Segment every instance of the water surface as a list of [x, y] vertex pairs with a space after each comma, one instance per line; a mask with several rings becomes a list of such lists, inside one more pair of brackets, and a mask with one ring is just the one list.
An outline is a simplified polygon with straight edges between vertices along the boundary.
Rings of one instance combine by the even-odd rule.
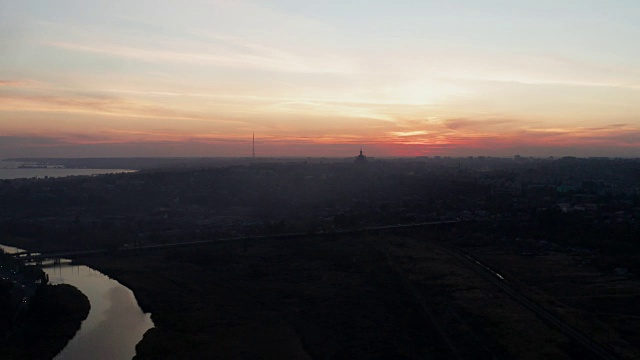
[[[86, 295], [89, 299], [91, 307], [88, 317], [83, 322], [79, 331], [55, 359], [84, 360], [82, 359], [108, 360], [131, 359], [135, 354], [135, 346], [142, 338], [145, 332], [154, 326], [148, 313], [143, 313], [138, 304], [132, 291], [114, 280], [95, 270], [83, 265], [78, 266], [63, 262], [59, 265], [43, 268], [52, 284], [66, 283], [76, 287]], [[2, 249], [9, 253], [22, 250], [12, 247], [0, 245]]]
[[111, 173], [134, 172], [134, 170], [120, 169], [88, 169], [62, 168], [56, 167], [52, 165], [40, 168], [18, 168], [23, 163], [17, 162], [0, 161], [0, 179], [36, 178], [53, 177], [80, 176], [106, 174]]

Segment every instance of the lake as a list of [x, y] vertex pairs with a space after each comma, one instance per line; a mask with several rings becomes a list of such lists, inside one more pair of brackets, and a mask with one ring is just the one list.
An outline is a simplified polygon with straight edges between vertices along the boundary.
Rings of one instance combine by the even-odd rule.
[[135, 172], [134, 170], [122, 169], [81, 169], [57, 167], [54, 165], [49, 165], [46, 167], [27, 167], [19, 168], [24, 163], [20, 162], [0, 161], [0, 180], [5, 179], [31, 178], [58, 177], [89, 175], [95, 175], [112, 173]]

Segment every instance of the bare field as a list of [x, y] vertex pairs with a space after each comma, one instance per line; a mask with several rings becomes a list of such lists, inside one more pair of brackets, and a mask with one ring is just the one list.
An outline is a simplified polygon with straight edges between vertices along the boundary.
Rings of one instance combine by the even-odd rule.
[[[358, 237], [331, 237], [222, 243], [200, 248], [177, 249], [164, 253], [86, 259], [88, 264], [114, 277], [131, 288], [146, 311], [150, 311], [157, 327], [148, 332], [137, 348], [139, 359], [188, 357], [239, 358], [352, 359], [452, 359], [590, 359], [592, 355], [491, 283], [426, 239], [385, 235]], [[551, 306], [555, 313], [576, 318], [587, 310], [573, 310], [573, 301], [581, 305], [586, 292], [573, 291], [567, 298], [548, 296], [559, 287], [555, 279], [547, 281], [549, 288], [529, 285], [529, 278], [544, 281], [544, 273], [495, 249], [468, 249], [500, 269], [516, 287], [542, 305]], [[549, 262], [567, 267], [555, 258]], [[521, 273], [523, 278], [518, 282], [512, 280]], [[599, 296], [597, 301], [608, 301], [607, 297]], [[557, 269], [551, 268], [545, 275], [553, 274]], [[582, 318], [583, 324], [589, 324], [590, 318]], [[615, 313], [627, 320], [626, 314]]]
[[568, 253], [556, 252], [551, 251], [538, 256], [524, 256], [514, 249], [502, 246], [472, 247], [465, 249], [492, 265], [529, 297], [546, 306], [572, 326], [593, 339], [602, 346], [627, 359], [636, 359], [640, 357], [640, 283], [630, 277], [618, 276], [613, 273], [604, 273], [589, 264], [583, 264], [581, 258]]
[[414, 285], [419, 288], [429, 305], [438, 310], [437, 315], [442, 323], [446, 324], [447, 332], [459, 347], [465, 358], [493, 358], [532, 359], [549, 358], [558, 359], [587, 358], [591, 355], [584, 352], [567, 338], [500, 290], [448, 255], [433, 247], [429, 241], [405, 238], [389, 239], [390, 252]]
[[372, 240], [359, 239], [338, 239], [264, 240], [245, 245], [239, 242], [230, 242], [199, 249], [174, 250], [170, 253], [116, 258], [106, 257], [88, 259], [87, 263], [121, 281], [132, 289], [146, 311], [150, 311], [157, 328], [148, 332], [137, 348], [139, 359], [174, 358], [359, 359], [451, 359], [429, 323], [424, 320], [418, 308], [407, 295]]

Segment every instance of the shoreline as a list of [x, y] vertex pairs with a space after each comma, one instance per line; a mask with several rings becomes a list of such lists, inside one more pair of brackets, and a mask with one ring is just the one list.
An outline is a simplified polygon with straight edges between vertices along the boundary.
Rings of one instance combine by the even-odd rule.
[[[149, 335], [159, 331], [159, 322], [156, 316], [157, 312], [152, 305], [152, 301], [148, 301], [144, 295], [141, 295], [141, 291], [133, 285], [134, 281], [127, 280], [123, 274], [119, 272], [116, 268], [103, 264], [98, 261], [90, 261], [96, 258], [85, 258], [78, 261], [73, 260], [75, 265], [83, 265], [101, 273], [107, 277], [117, 282], [131, 291], [136, 302], [143, 314], [148, 314], [154, 326], [145, 331], [141, 339], [135, 344], [135, 354], [133, 359], [139, 359], [141, 353], [140, 346], [146, 346], [147, 342], [150, 342]], [[152, 341], [150, 346], [154, 346]]]
[[[1, 315], [3, 337], [0, 341], [0, 345], [2, 349], [3, 359], [34, 359], [53, 358], [63, 351], [80, 330], [83, 323], [87, 318], [91, 310], [91, 305], [87, 296], [75, 286], [68, 284], [51, 284], [46, 278], [45, 272], [38, 267], [42, 282], [36, 281], [37, 286], [31, 295], [26, 295], [31, 299], [22, 301], [19, 308], [13, 311], [5, 312]], [[4, 281], [2, 295], [3, 304], [9, 309], [15, 296], [15, 292], [26, 286], [23, 277], [22, 281]], [[21, 278], [25, 275], [34, 271], [3, 254], [3, 263]]]
[[[451, 260], [425, 241], [425, 233], [412, 236], [372, 235], [357, 237], [274, 239], [246, 244], [242, 242], [221, 242], [201, 247], [144, 253], [96, 256], [83, 258], [77, 262], [91, 267], [129, 288], [143, 311], [151, 314], [155, 326], [136, 345], [136, 359], [213, 358], [235, 358], [261, 354], [274, 358], [347, 358], [353, 355], [369, 358], [389, 358], [404, 354], [446, 358], [447, 351], [435, 334], [433, 327], [422, 315], [421, 306], [438, 312], [435, 321], [452, 325], [452, 343], [467, 355], [480, 351], [512, 357], [523, 356], [528, 353], [553, 354], [559, 358], [588, 356], [583, 348], [574, 344], [562, 334], [466, 267]], [[583, 314], [581, 303], [572, 304], [573, 308], [556, 308], [554, 298], [563, 296], [564, 292], [545, 287], [546, 281], [559, 275], [578, 283], [569, 293], [580, 290], [580, 283], [591, 283], [593, 276], [606, 274], [571, 266], [569, 254], [561, 253], [527, 257], [503, 247], [478, 247], [471, 242], [464, 247], [494, 266], [511, 281], [517, 272], [522, 280], [521, 291], [542, 296], [538, 300], [551, 309]], [[569, 318], [585, 332], [590, 328], [589, 318]], [[620, 354], [638, 354], [633, 346], [617, 344], [616, 351]], [[426, 239], [448, 241], [451, 235], [431, 234]], [[542, 275], [535, 263], [549, 260]], [[607, 332], [612, 331], [616, 323], [607, 323]], [[493, 309], [490, 317], [479, 309]], [[627, 293], [630, 302], [635, 293], [629, 289]], [[617, 341], [626, 340], [621, 334], [616, 334]], [[534, 339], [529, 334], [530, 329], [536, 329]], [[522, 339], [531, 339], [532, 345]]]
[[[152, 320], [153, 322], [153, 311], [151, 311], [150, 305], [137, 294], [132, 285], [129, 281], [123, 279], [122, 276], [118, 276], [118, 274], [113, 274], [119, 272], [115, 269], [106, 269], [109, 267], [102, 264], [95, 262], [89, 260], [93, 258], [88, 257], [81, 260], [73, 260], [72, 265], [83, 265], [101, 273], [107, 277], [117, 282], [123, 286], [129, 289], [133, 294], [136, 302], [144, 314], [150, 314]], [[150, 330], [154, 328], [148, 329]]]
[[[118, 283], [118, 285], [132, 292], [134, 303], [140, 310], [141, 314], [148, 315], [151, 320], [152, 327], [146, 330], [139, 341], [134, 345], [134, 356], [137, 356], [137, 347], [144, 337], [147, 336], [148, 331], [156, 328], [153, 318], [153, 312], [150, 311], [151, 307], [144, 297], [139, 296], [139, 292], [134, 290], [130, 282], [126, 280], [123, 276], [113, 269], [103, 266], [96, 262], [94, 263], [91, 258], [85, 258], [81, 259], [74, 259], [67, 265], [74, 266], [84, 266], [93, 271], [99, 272], [102, 276]], [[12, 239], [8, 241], [3, 241], [3, 245], [23, 250], [38, 252], [37, 247], [20, 240]], [[78, 324], [76, 331], [66, 340], [64, 344], [52, 357], [58, 356], [76, 336], [81, 327], [83, 322], [87, 319], [91, 307], [89, 304], [89, 311]], [[63, 284], [51, 285], [47, 286], [57, 286], [62, 285], [73, 288], [80, 294], [86, 298], [86, 295], [78, 288], [69, 284]]]

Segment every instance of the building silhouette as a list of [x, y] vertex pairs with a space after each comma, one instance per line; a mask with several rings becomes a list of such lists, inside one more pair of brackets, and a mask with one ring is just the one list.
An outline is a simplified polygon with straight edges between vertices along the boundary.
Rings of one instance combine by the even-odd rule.
[[366, 164], [367, 162], [367, 157], [363, 155], [362, 147], [361, 149], [360, 147], [360, 152], [358, 156], [355, 159], [354, 163], [359, 164]]

